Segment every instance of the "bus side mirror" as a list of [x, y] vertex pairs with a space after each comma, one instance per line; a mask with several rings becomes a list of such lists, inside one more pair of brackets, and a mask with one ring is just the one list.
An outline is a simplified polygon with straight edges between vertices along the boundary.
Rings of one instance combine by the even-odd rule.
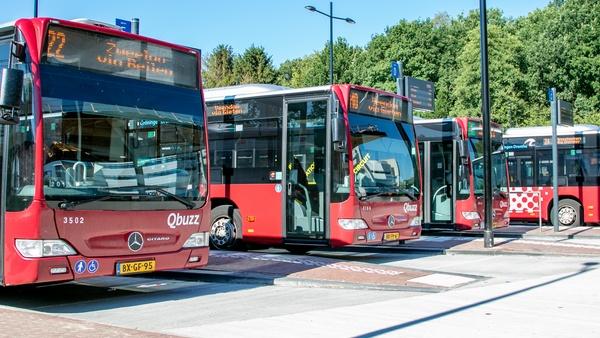
[[342, 115], [338, 113], [332, 119], [332, 141], [334, 144], [334, 149], [337, 151], [344, 151], [346, 144], [347, 139], [346, 138], [346, 133], [345, 122]]
[[466, 140], [460, 140], [458, 144], [458, 150], [460, 158], [463, 159], [463, 160], [468, 158], [469, 151], [468, 146], [468, 141]]
[[0, 110], [2, 114], [0, 120], [0, 124], [16, 124], [20, 121], [16, 112], [20, 109], [24, 74], [23, 70], [3, 68], [2, 71], [2, 77], [0, 85]]

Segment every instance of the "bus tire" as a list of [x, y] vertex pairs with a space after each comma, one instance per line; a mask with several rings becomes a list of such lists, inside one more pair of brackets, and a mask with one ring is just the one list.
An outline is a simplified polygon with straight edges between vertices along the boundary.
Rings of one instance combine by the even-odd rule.
[[[583, 222], [581, 218], [582, 212], [582, 208], [581, 204], [574, 200], [570, 199], [560, 199], [558, 205], [558, 218], [560, 226], [581, 226]], [[554, 210], [554, 205], [550, 215], [551, 223]]]
[[241, 248], [242, 236], [242, 222], [241, 215], [238, 209], [230, 205], [222, 205], [214, 208], [211, 212], [210, 244], [213, 249], [231, 250]]

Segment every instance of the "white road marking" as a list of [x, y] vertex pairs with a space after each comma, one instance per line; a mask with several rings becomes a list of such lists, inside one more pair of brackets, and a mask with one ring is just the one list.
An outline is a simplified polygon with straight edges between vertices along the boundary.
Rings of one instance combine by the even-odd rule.
[[446, 287], [452, 287], [460, 284], [464, 284], [475, 280], [474, 278], [438, 273], [434, 273], [432, 274], [415, 278], [408, 280], [408, 282], [412, 282], [431, 285]]

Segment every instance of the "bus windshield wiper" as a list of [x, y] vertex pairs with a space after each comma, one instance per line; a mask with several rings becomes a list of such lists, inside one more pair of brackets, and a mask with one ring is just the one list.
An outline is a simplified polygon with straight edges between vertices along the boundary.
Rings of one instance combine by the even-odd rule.
[[147, 190], [153, 190], [158, 192], [166, 196], [170, 197], [184, 205], [189, 209], [193, 209], [195, 207], [195, 203], [192, 202], [186, 199], [168, 191], [162, 187], [160, 186], [145, 186], [139, 188], [143, 188]]
[[[101, 196], [89, 199], [78, 200], [66, 201], [66, 200], [59, 203], [58, 206], [59, 208], [64, 210], [72, 208], [76, 206], [93, 202], [102, 201], [110, 199], [114, 197], [115, 196], [108, 195], [105, 195]], [[128, 195], [124, 195], [122, 196], [126, 196]]]
[[[187, 207], [187, 209], [192, 209], [196, 206], [194, 203], [184, 198], [170, 192], [160, 186], [124, 186], [126, 187], [103, 188], [104, 191], [114, 191], [118, 192], [122, 191], [126, 192], [128, 191], [135, 190], [139, 193], [134, 195], [128, 194], [123, 196], [135, 196], [139, 197], [146, 196], [153, 196], [146, 193], [149, 191], [154, 191], [171, 198], [179, 202]], [[114, 196], [121, 196], [119, 192], [119, 194]]]
[[370, 195], [364, 195], [359, 197], [359, 199], [363, 200], [367, 200], [380, 196], [406, 196], [410, 199], [414, 201], [418, 199], [417, 198], [414, 193], [410, 190], [408, 189], [394, 188], [390, 190], [386, 190]]

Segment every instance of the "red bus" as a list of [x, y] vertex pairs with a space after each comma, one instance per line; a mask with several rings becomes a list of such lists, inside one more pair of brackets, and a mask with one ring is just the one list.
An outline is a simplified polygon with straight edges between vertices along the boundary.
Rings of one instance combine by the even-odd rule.
[[46, 18], [21, 19], [0, 27], [0, 60], [2, 69], [0, 146], [2, 150], [1, 172], [0, 275], [2, 285], [11, 285], [63, 281], [103, 275], [123, 275], [140, 272], [203, 266], [207, 262], [210, 205], [208, 199], [207, 139], [200, 73], [200, 53], [195, 50], [120, 31], [106, 26]]
[[[461, 230], [482, 229], [484, 218], [484, 195], [483, 154], [483, 127], [480, 119], [461, 117], [438, 119], [415, 119], [415, 124], [423, 173], [423, 229], [448, 229]], [[491, 129], [492, 155], [493, 214], [493, 227], [509, 226], [507, 172], [506, 161], [502, 146], [502, 132], [499, 125], [492, 123]]]
[[[592, 125], [577, 125], [573, 127], [559, 126], [557, 130], [558, 164], [558, 219], [561, 226], [578, 226], [584, 224], [600, 224], [600, 126]], [[532, 221], [537, 222], [541, 215], [542, 222], [551, 222], [551, 213], [554, 206], [552, 182], [553, 163], [552, 158], [552, 134], [551, 127], [538, 127], [509, 128], [504, 135], [504, 147], [508, 155], [511, 203], [510, 208], [511, 220]]]
[[336, 85], [297, 89], [268, 85], [245, 85], [205, 90], [211, 153], [211, 191], [212, 215], [211, 244], [217, 248], [232, 248], [242, 243], [285, 247], [294, 252], [304, 252], [315, 246], [337, 247], [352, 244], [374, 244], [418, 238], [421, 232], [419, 212], [420, 199], [419, 168], [411, 109], [408, 99], [391, 93], [352, 85]]

